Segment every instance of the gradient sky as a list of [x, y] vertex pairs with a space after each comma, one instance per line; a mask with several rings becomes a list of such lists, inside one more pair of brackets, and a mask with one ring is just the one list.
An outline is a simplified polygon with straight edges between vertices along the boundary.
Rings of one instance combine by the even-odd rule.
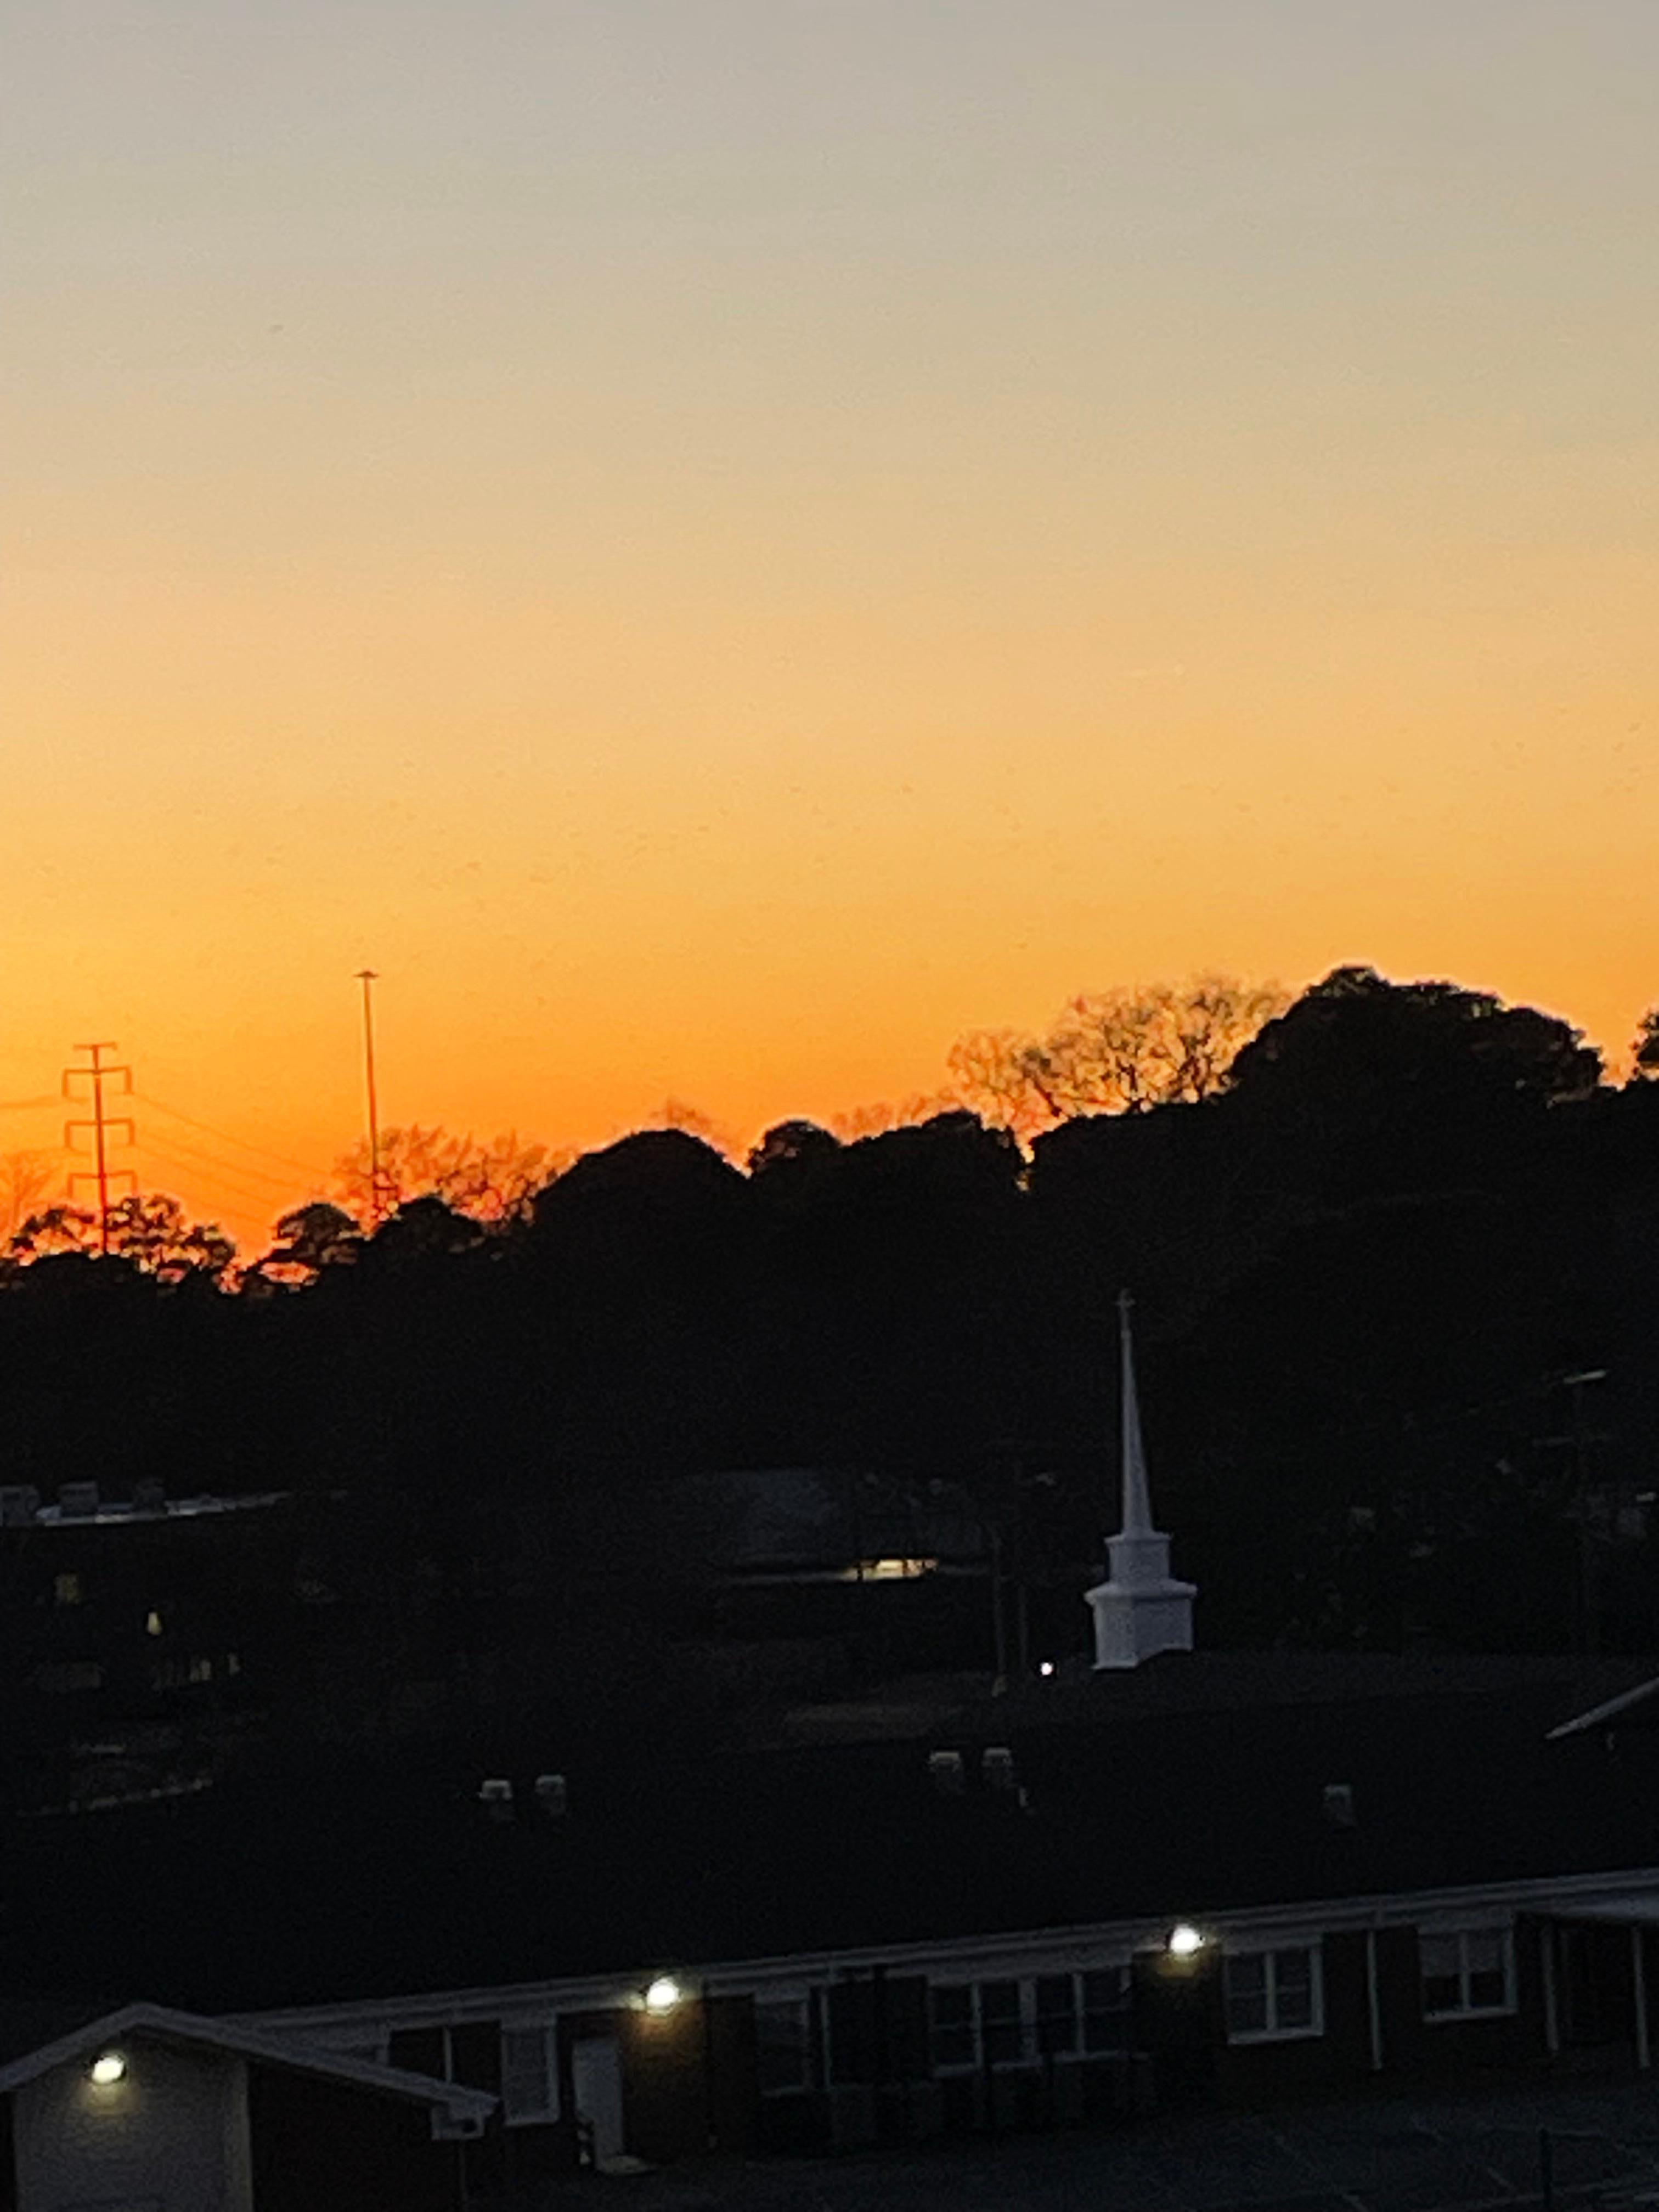
[[223, 1135], [141, 1112], [143, 1176], [252, 1237], [276, 1208], [353, 1138], [361, 1115], [354, 969], [379, 969], [383, 1117], [592, 1143], [684, 1097], [745, 1141], [768, 1121], [933, 1088], [963, 1029], [1042, 1023], [1071, 992], [1214, 966], [1299, 984], [1344, 959], [1459, 980], [1562, 1011], [1617, 1051], [1659, 992], [1658, 8], [1654, 0], [81, 0], [9, 15], [0, 161], [6, 345], [0, 1151], [55, 1142], [58, 1115], [32, 1108], [82, 1038], [117, 1039], [142, 1089]]

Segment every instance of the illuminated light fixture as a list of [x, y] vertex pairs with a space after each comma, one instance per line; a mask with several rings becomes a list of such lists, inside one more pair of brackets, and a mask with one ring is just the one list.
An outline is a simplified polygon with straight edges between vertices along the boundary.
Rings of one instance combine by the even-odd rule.
[[127, 2074], [127, 2061], [124, 2054], [115, 2049], [100, 2052], [91, 2062], [88, 2070], [89, 2078], [94, 2084], [101, 2087], [112, 2087], [120, 2082]]
[[1055, 1672], [1054, 1663], [1052, 1660], [1045, 1659], [1039, 1662], [1037, 1671], [1040, 1676], [1045, 1679], [1053, 1677]]
[[660, 2016], [673, 2011], [682, 2001], [683, 1993], [679, 1984], [672, 1976], [664, 1975], [655, 1978], [646, 1988], [643, 1996], [644, 2008], [648, 2013]]
[[1204, 1948], [1205, 1938], [1201, 1931], [1189, 1922], [1182, 1921], [1176, 1923], [1170, 1929], [1166, 1940], [1166, 1950], [1170, 1957], [1179, 1960], [1187, 1960], [1194, 1957]]

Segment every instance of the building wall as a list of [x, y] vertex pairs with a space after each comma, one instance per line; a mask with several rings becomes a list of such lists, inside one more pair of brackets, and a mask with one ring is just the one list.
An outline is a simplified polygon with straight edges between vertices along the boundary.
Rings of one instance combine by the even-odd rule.
[[[577, 2040], [596, 2037], [614, 2045], [621, 2070], [626, 2150], [655, 2162], [720, 2151], [810, 2151], [1112, 2120], [1188, 2103], [1265, 2107], [1279, 2100], [1447, 2087], [1538, 2069], [1550, 2053], [1541, 1947], [1549, 1917], [1480, 1899], [1435, 1911], [1421, 1929], [1409, 1923], [1320, 1930], [1318, 1906], [1299, 1924], [1283, 1914], [1215, 1929], [1193, 1960], [1172, 1960], [1160, 1943], [1033, 1940], [1018, 1954], [942, 1951], [926, 1966], [803, 1960], [798, 1978], [771, 1969], [751, 1991], [726, 1985], [706, 2000], [689, 1978], [686, 2002], [660, 2017], [644, 2013], [636, 1999], [579, 2008], [548, 1988], [534, 2003], [556, 2032], [562, 2083], [557, 2117], [512, 2126], [500, 2114], [475, 2152], [479, 2176], [519, 2185], [570, 2169], [584, 2153], [572, 2092], [570, 2053]], [[1634, 2061], [1630, 1931], [1583, 1923], [1557, 1928], [1556, 2034], [1567, 2065], [1595, 2058], [1622, 2069]], [[1229, 1959], [1280, 1950], [1318, 1958], [1318, 2017], [1276, 2017], [1249, 2031], [1229, 2008]], [[934, 1996], [974, 1983], [1018, 1984], [1026, 1998], [1020, 2050], [952, 2054], [940, 2044]], [[1467, 1952], [1468, 2004], [1427, 2010], [1425, 1948], [1459, 1929], [1470, 1937], [1507, 1931], [1513, 1966], [1501, 2003], [1474, 1990], [1474, 1953]], [[473, 1994], [452, 2027], [401, 2025], [386, 2035], [392, 2062], [462, 2079], [464, 2051], [488, 2058], [498, 2027]], [[1071, 1977], [1079, 1990], [1110, 1972], [1122, 1975], [1123, 2018], [1110, 2037], [1057, 2040], [1044, 2032], [1042, 1980]], [[778, 2071], [778, 2014], [799, 2007], [799, 2072]], [[1659, 1936], [1646, 1950], [1650, 2035], [1659, 2056]], [[523, 2017], [528, 1994], [501, 1992], [514, 2017]], [[499, 2079], [481, 2064], [479, 2087]]]
[[252, 2069], [248, 2099], [251, 2115], [252, 2212], [365, 2212], [372, 2206], [396, 2207], [396, 2212], [450, 2212], [460, 2203], [461, 2166], [468, 2145], [432, 2140], [428, 2111], [422, 2106], [278, 2069]]
[[169, 2212], [254, 2212], [245, 2066], [222, 2053], [182, 2050], [134, 2037], [122, 2045], [130, 2063], [125, 2080], [106, 2088], [92, 2084], [81, 2061], [68, 2062], [18, 2090], [13, 2101], [18, 2212], [64, 2212], [66, 2207], [157, 2201]]

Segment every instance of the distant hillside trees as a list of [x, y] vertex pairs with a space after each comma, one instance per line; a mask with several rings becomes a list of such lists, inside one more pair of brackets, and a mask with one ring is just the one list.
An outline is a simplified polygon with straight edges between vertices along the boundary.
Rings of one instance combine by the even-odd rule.
[[535, 1194], [557, 1171], [560, 1163], [544, 1144], [524, 1140], [512, 1129], [485, 1141], [433, 1127], [391, 1126], [380, 1133], [377, 1159], [372, 1163], [367, 1138], [341, 1157], [335, 1167], [335, 1195], [343, 1207], [362, 1224], [386, 1218], [411, 1200], [430, 1196], [481, 1221], [501, 1224], [520, 1217]]
[[[603, 1608], [605, 1554], [630, 1591], [698, 1534], [666, 1516], [681, 1476], [730, 1467], [869, 1468], [895, 1484], [968, 1486], [1020, 1561], [1043, 1507], [1042, 1576], [1094, 1572], [1110, 1516], [1116, 1407], [1112, 1299], [1134, 1290], [1158, 1507], [1203, 1595], [1208, 1641], [1388, 1643], [1420, 1635], [1477, 1645], [1570, 1636], [1586, 1491], [1607, 1534], [1605, 1635], [1630, 1647], [1659, 1636], [1659, 1540], [1640, 1550], [1649, 1438], [1659, 1421], [1659, 1046], [1620, 1088], [1571, 1023], [1439, 980], [1399, 983], [1347, 965], [1269, 1014], [1273, 994], [1186, 986], [1147, 1008], [1119, 994], [1130, 1074], [1079, 1014], [1065, 1091], [1060, 1045], [1028, 1039], [1046, 1093], [1010, 1092], [982, 1117], [960, 1107], [856, 1139], [802, 1119], [774, 1124], [740, 1165], [687, 1128], [641, 1130], [547, 1176], [548, 1156], [520, 1145], [390, 1147], [415, 1182], [380, 1228], [322, 1198], [285, 1215], [272, 1249], [236, 1283], [213, 1233], [152, 1206], [114, 1218], [117, 1264], [96, 1261], [89, 1214], [48, 1208], [3, 1275], [0, 1372], [12, 1463], [44, 1489], [93, 1460], [115, 1492], [143, 1468], [205, 1486], [296, 1488], [361, 1500], [365, 1544], [395, 1528], [410, 1590], [439, 1565], [455, 1618], [483, 1619], [534, 1528], [554, 1560], [586, 1528], [582, 1604]], [[1600, 1370], [1582, 1463], [1562, 1378]]]
[[1010, 1030], [976, 1030], [957, 1040], [948, 1058], [959, 1103], [1024, 1138], [1081, 1115], [1145, 1112], [1158, 1106], [1202, 1102], [1223, 1090], [1238, 1053], [1288, 1002], [1280, 988], [1210, 973], [1176, 985], [1157, 983], [1078, 996], [1041, 1037]]
[[96, 1213], [64, 1203], [30, 1215], [12, 1235], [6, 1255], [15, 1266], [53, 1256], [99, 1255], [102, 1250], [162, 1283], [175, 1285], [190, 1276], [216, 1280], [230, 1267], [235, 1257], [235, 1243], [216, 1224], [190, 1221], [178, 1200], [162, 1194], [132, 1193], [111, 1206], [102, 1232]]

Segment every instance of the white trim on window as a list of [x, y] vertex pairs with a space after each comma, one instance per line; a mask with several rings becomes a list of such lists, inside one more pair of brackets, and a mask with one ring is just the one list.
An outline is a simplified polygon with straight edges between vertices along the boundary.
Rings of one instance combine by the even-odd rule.
[[[1419, 1982], [1423, 2019], [1431, 2023], [1511, 2015], [1518, 2009], [1513, 1923], [1457, 1927], [1425, 1927], [1418, 1930]], [[1431, 1984], [1438, 1984], [1443, 1996], [1431, 2002]], [[1494, 1976], [1501, 1978], [1501, 1995], [1490, 1990]]]
[[[1235, 2045], [1314, 2039], [1324, 2034], [1323, 1947], [1316, 1942], [1225, 1950], [1223, 1960], [1224, 2003], [1227, 2043]], [[1239, 2015], [1259, 2006], [1261, 2025], [1241, 2024]]]
[[[1079, 1969], [1062, 1967], [1026, 1977], [993, 1976], [970, 1982], [933, 1982], [928, 1994], [930, 2067], [936, 2075], [1018, 2069], [1052, 2060], [1062, 2063], [1115, 2056], [1129, 2046], [1130, 1970], [1126, 1962]], [[1122, 2033], [1108, 2035], [1103, 2023], [1122, 2022]], [[1003, 1993], [1011, 1990], [1017, 1994], [1011, 2009]], [[998, 1993], [988, 2003], [987, 1991]], [[959, 2055], [940, 2056], [943, 2049]]]

